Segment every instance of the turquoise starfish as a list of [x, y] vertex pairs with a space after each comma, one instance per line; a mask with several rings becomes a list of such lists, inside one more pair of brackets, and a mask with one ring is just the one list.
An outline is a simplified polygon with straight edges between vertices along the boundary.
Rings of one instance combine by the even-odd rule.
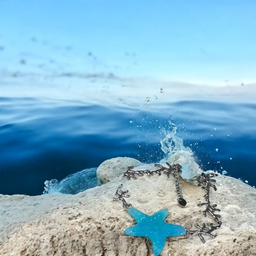
[[147, 237], [151, 240], [153, 248], [153, 253], [158, 256], [162, 251], [164, 247], [165, 243], [166, 237], [181, 236], [186, 234], [186, 230], [183, 226], [175, 225], [164, 222], [164, 220], [168, 215], [169, 213], [167, 209], [163, 209], [155, 213], [151, 216], [149, 216], [132, 207], [127, 209], [128, 213], [135, 219], [138, 224], [132, 227], [126, 229], [124, 232], [127, 235], [143, 237]]

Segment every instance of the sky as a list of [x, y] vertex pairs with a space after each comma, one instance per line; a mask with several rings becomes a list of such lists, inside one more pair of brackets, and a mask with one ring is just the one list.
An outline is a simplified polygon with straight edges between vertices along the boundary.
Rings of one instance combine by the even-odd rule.
[[21, 0], [0, 0], [0, 72], [5, 75], [9, 72], [46, 73], [110, 73], [118, 76], [131, 77], [150, 77], [168, 81], [227, 84], [232, 83], [252, 83], [256, 81], [256, 0], [128, 0]]

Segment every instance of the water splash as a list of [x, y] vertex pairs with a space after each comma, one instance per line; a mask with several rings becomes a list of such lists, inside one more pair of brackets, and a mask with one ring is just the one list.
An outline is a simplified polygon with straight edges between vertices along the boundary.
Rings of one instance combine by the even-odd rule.
[[175, 124], [170, 121], [169, 121], [166, 129], [161, 129], [161, 133], [164, 137], [164, 138], [160, 140], [161, 149], [164, 153], [165, 154], [164, 158], [159, 162], [163, 163], [167, 161], [172, 164], [179, 164], [182, 166], [182, 170], [181, 177], [186, 180], [193, 180], [197, 178], [202, 172], [201, 168], [199, 166], [196, 162], [193, 152], [189, 147], [185, 147], [183, 143], [183, 139], [179, 137], [176, 135], [177, 131], [177, 128]]
[[172, 121], [168, 121], [168, 125], [167, 128], [163, 128], [161, 129], [161, 133], [164, 137], [164, 138], [160, 140], [161, 149], [164, 153], [165, 154], [165, 158], [167, 158], [179, 151], [187, 151], [192, 152], [190, 148], [184, 146], [183, 141], [184, 140], [176, 135], [177, 131], [177, 127], [176, 126]]
[[92, 188], [99, 185], [96, 173], [97, 168], [89, 168], [91, 169], [86, 169], [70, 175], [65, 178], [59, 182], [57, 179], [47, 180], [44, 182], [45, 186], [44, 189], [43, 194], [76, 194], [90, 188]]

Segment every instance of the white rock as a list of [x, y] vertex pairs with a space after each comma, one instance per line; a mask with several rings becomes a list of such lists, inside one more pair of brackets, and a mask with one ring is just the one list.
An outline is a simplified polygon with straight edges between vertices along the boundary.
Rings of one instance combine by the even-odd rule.
[[118, 157], [104, 161], [98, 168], [97, 171], [97, 176], [99, 180], [102, 184], [104, 184], [114, 179], [119, 176], [124, 174], [124, 173], [127, 169], [127, 167], [132, 166], [137, 166], [141, 165], [141, 162], [133, 158], [125, 157]]
[[[149, 215], [165, 207], [170, 213], [165, 220], [170, 223], [181, 225], [188, 229], [195, 229], [196, 224], [208, 223], [213, 221], [210, 217], [204, 218], [202, 214], [203, 207], [198, 207], [198, 202], [204, 202], [203, 196], [205, 192], [202, 188], [181, 180], [181, 185], [184, 197], [188, 203], [187, 207], [181, 209], [177, 204], [177, 196], [175, 190], [175, 181], [165, 175], [142, 176], [135, 180], [127, 180], [121, 176], [103, 185], [75, 195], [45, 195], [33, 197], [21, 195], [11, 196], [0, 195], [0, 256], [25, 255], [32, 256], [64, 255], [71, 256], [113, 256], [117, 255], [128, 256], [136, 255], [140, 256], [153, 255], [150, 243], [148, 245], [145, 238], [127, 236], [123, 233], [126, 228], [134, 225], [136, 221], [123, 209], [121, 201], [113, 201], [113, 197], [120, 182], [124, 184], [124, 190], [128, 189], [131, 197], [126, 200], [139, 210]], [[210, 193], [211, 202], [217, 204], [220, 209], [222, 225], [216, 232], [217, 238], [205, 237], [207, 243], [203, 244], [197, 236], [185, 238], [167, 238], [165, 246], [161, 256], [197, 255], [237, 255], [242, 256], [255, 255], [256, 235], [256, 190], [240, 181], [230, 177], [221, 175], [216, 177], [218, 190]], [[109, 160], [107, 170], [113, 169], [110, 165], [114, 162]]]

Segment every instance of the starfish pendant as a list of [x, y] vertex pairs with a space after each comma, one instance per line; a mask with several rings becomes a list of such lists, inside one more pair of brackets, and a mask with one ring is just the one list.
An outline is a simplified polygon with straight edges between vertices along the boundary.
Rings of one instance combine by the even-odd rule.
[[153, 253], [158, 256], [162, 251], [164, 247], [166, 238], [174, 236], [181, 236], [186, 234], [186, 229], [182, 226], [171, 224], [163, 221], [168, 215], [169, 213], [167, 209], [163, 209], [155, 213], [151, 216], [149, 216], [132, 207], [127, 209], [128, 213], [137, 221], [137, 225], [127, 228], [124, 232], [124, 234], [134, 236], [142, 237], [146, 237], [150, 239], [152, 243], [153, 249]]

